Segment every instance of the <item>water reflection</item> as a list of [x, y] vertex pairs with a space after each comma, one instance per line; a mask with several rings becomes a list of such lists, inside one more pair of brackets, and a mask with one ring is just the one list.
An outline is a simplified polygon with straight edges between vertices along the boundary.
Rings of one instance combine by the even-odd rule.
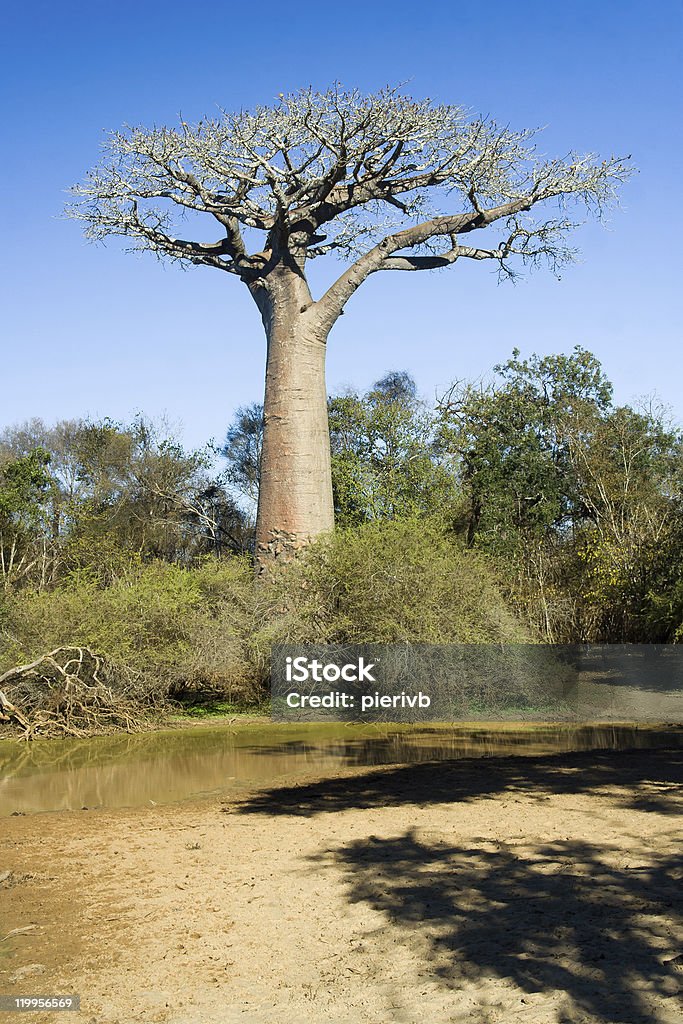
[[56, 740], [22, 744], [11, 741], [0, 741], [0, 817], [18, 811], [26, 813], [100, 807], [142, 806], [152, 803], [170, 803], [202, 795], [218, 794], [263, 783], [280, 782], [312, 771], [332, 773], [340, 767], [410, 763], [468, 757], [523, 754], [539, 755], [591, 749], [608, 750], [683, 746], [683, 729], [677, 727], [654, 728], [632, 725], [547, 725], [491, 728], [461, 724], [444, 727], [328, 724], [276, 725], [269, 723], [237, 727], [203, 728], [76, 740]]

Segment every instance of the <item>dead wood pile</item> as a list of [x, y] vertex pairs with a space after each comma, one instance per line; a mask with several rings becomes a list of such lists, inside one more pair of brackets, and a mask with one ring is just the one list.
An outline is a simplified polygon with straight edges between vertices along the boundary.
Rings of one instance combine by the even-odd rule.
[[161, 696], [153, 698], [140, 675], [123, 666], [113, 664], [87, 647], [59, 647], [28, 664], [11, 669], [0, 676], [0, 722], [13, 725], [20, 730], [22, 738], [28, 740], [40, 736], [72, 736], [79, 737], [114, 731], [138, 731], [148, 725], [152, 706], [160, 707]]

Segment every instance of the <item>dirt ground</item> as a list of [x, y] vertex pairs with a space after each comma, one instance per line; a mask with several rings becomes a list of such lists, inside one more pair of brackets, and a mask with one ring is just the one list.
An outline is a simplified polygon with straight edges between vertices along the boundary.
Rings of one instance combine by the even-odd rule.
[[81, 1013], [19, 1015], [0, 1012], [1, 1020], [102, 1024], [164, 1021], [173, 1024], [358, 1022], [524, 1024], [672, 1024], [682, 1019], [683, 950], [681, 828], [683, 750], [489, 759], [355, 770], [235, 796], [233, 800], [119, 811], [88, 811], [13, 817], [0, 821], [0, 994], [80, 993]]

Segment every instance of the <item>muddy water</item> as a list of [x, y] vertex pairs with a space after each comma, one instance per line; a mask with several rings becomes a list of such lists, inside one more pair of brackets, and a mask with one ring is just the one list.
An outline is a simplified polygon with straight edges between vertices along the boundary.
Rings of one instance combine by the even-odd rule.
[[343, 767], [403, 763], [469, 757], [523, 754], [545, 754], [580, 750], [683, 746], [683, 728], [617, 725], [547, 725], [516, 727], [429, 726], [274, 725], [268, 722], [251, 725], [189, 728], [180, 730], [77, 740], [37, 741], [31, 744], [0, 740], [0, 817], [22, 813], [160, 804], [290, 779], [312, 771], [331, 774]]

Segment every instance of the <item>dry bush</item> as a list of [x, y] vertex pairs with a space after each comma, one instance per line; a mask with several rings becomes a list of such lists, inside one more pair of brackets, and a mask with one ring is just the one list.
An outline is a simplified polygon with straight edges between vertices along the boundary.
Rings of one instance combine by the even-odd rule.
[[157, 713], [163, 704], [161, 693], [154, 694], [140, 676], [124, 666], [116, 666], [86, 647], [62, 647], [51, 651], [30, 663], [13, 668], [0, 676], [0, 721], [19, 727], [23, 739], [32, 739], [38, 736], [82, 736], [122, 730], [129, 732], [137, 731], [147, 725], [153, 708]]
[[9, 599], [2, 631], [4, 642], [0, 655], [0, 671], [35, 659], [52, 648], [78, 646], [104, 653], [113, 662], [139, 677], [141, 688], [177, 697], [196, 690], [236, 702], [253, 702], [261, 699], [268, 666], [252, 639], [274, 614], [269, 590], [259, 587], [248, 559], [230, 558], [219, 561], [212, 558], [193, 570], [162, 562], [135, 565], [107, 586], [79, 575], [55, 590], [38, 593], [25, 590]]
[[[438, 525], [421, 520], [377, 523], [337, 533], [312, 545], [300, 559], [259, 580], [247, 558], [211, 559], [192, 569], [160, 562], [134, 566], [107, 586], [78, 576], [53, 592], [22, 592], [9, 599], [1, 629], [6, 643], [0, 655], [0, 670], [41, 657], [47, 649], [78, 647], [105, 653], [109, 665], [125, 666], [131, 680], [137, 680], [137, 698], [141, 706], [163, 694], [171, 697], [207, 695], [234, 703], [258, 703], [267, 694], [272, 643], [370, 642], [455, 643], [528, 642], [530, 638], [503, 600], [487, 561], [444, 533]], [[52, 697], [43, 690], [47, 708]]]

